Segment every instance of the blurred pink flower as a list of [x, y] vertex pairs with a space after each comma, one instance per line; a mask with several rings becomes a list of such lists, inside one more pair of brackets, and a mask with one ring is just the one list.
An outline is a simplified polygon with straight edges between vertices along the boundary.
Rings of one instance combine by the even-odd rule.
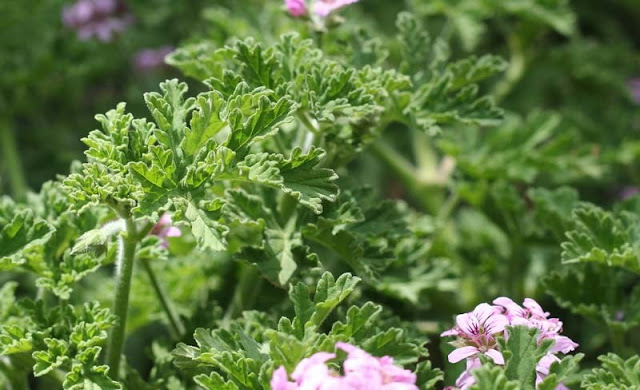
[[169, 214], [165, 213], [151, 230], [150, 234], [158, 236], [162, 241], [161, 247], [168, 248], [168, 237], [178, 237], [182, 235], [182, 232], [176, 227], [172, 225], [172, 220]]
[[165, 46], [155, 49], [142, 49], [135, 53], [134, 58], [134, 67], [140, 71], [147, 71], [159, 68], [165, 65], [164, 58], [169, 54], [174, 51], [174, 48], [170, 46]]
[[62, 20], [64, 25], [77, 31], [78, 36], [80, 40], [86, 40], [95, 36], [99, 41], [108, 42], [117, 34], [125, 30], [133, 21], [133, 16], [129, 13], [125, 4], [119, 0], [78, 0], [75, 4], [65, 7], [62, 13]]
[[304, 0], [285, 0], [285, 4], [290, 14], [295, 17], [299, 17], [307, 14], [308, 10]]
[[313, 12], [318, 15], [322, 17], [326, 17], [332, 12], [345, 6], [358, 2], [358, 0], [317, 0], [313, 6]]
[[[330, 13], [350, 4], [358, 2], [360, 0], [315, 0], [312, 4], [312, 9], [313, 13], [321, 17], [327, 17]], [[299, 17], [307, 14], [308, 10], [306, 0], [285, 0], [285, 4], [290, 14], [295, 17]]]

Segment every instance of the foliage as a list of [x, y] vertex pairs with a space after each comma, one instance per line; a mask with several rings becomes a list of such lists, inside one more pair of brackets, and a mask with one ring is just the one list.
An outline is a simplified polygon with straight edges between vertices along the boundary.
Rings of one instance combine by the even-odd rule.
[[[120, 0], [85, 3], [86, 19], [69, 21], [68, 7], [87, 0], [45, 0], [0, 4], [0, 388], [268, 390], [275, 370], [282, 366], [289, 375], [317, 352], [337, 353], [327, 366], [336, 371], [346, 356], [335, 344], [344, 341], [415, 375], [417, 389], [448, 387], [461, 377], [470, 389], [631, 389], [639, 386], [637, 329], [640, 324], [640, 225], [638, 113], [640, 86], [637, 75], [640, 7], [635, 1], [503, 0], [358, 1], [335, 9], [325, 16], [314, 13], [315, 1], [306, 1], [307, 13], [291, 12], [292, 3], [279, 0], [151, 1]], [[558, 318], [549, 319], [530, 305], [521, 310], [530, 328], [515, 326], [478, 340], [468, 338], [488, 330], [483, 325], [450, 343], [472, 366], [448, 362], [452, 349], [436, 335], [467, 317], [459, 316], [481, 302], [507, 296], [518, 302], [533, 297]], [[579, 344], [579, 353], [556, 359], [549, 335], [561, 332]], [[92, 37], [81, 29], [116, 23], [109, 11], [128, 17], [113, 35]], [[96, 111], [97, 128], [89, 132]], [[503, 316], [502, 305], [490, 309]]]

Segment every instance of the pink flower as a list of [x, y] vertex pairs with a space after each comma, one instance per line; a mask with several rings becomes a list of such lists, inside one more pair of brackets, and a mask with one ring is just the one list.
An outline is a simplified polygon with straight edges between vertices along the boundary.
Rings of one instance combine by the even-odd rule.
[[[457, 378], [456, 386], [463, 390], [468, 388], [476, 382], [470, 371], [482, 365], [478, 356], [483, 354], [492, 359], [495, 364], [505, 365], [504, 359], [495, 338], [500, 334], [504, 334], [505, 340], [509, 336], [505, 326], [521, 325], [539, 330], [538, 343], [545, 339], [551, 339], [555, 342], [548, 354], [541, 358], [536, 367], [537, 379], [537, 385], [548, 376], [550, 367], [553, 363], [560, 360], [555, 354], [560, 353], [565, 354], [574, 350], [578, 345], [569, 338], [561, 335], [562, 329], [562, 322], [557, 318], [549, 318], [550, 313], [544, 311], [540, 305], [533, 299], [525, 298], [522, 307], [509, 298], [500, 296], [493, 301], [494, 307], [485, 303], [479, 305], [470, 313], [461, 314], [456, 317], [456, 325], [451, 329], [442, 333], [441, 336], [457, 336], [457, 340], [450, 344], [458, 347], [447, 357], [452, 364], [466, 359], [466, 370]], [[556, 390], [566, 390], [565, 385], [557, 385]]]
[[[330, 13], [350, 4], [358, 2], [360, 0], [315, 0], [312, 6], [313, 13], [321, 17], [327, 17]], [[285, 4], [290, 14], [295, 17], [299, 17], [308, 14], [308, 9], [305, 0], [285, 0]]]
[[335, 346], [349, 354], [343, 364], [344, 375], [340, 376], [338, 372], [329, 369], [325, 362], [336, 357], [334, 353], [319, 352], [301, 361], [290, 376], [294, 381], [289, 381], [285, 368], [281, 367], [275, 370], [270, 383], [273, 390], [388, 390], [419, 390], [415, 384], [416, 378], [415, 374], [393, 364], [393, 358], [386, 356], [379, 358], [373, 356], [361, 349], [347, 343], [339, 342]]
[[[538, 386], [549, 374], [550, 369], [551, 365], [555, 362], [559, 362], [561, 360], [553, 354], [549, 353], [541, 358], [536, 367], [536, 386]], [[568, 390], [568, 388], [562, 384], [560, 384], [555, 387], [555, 390]]]
[[143, 49], [134, 54], [134, 64], [137, 70], [142, 71], [146, 71], [155, 69], [164, 66], [165, 64], [164, 60], [167, 55], [173, 52], [174, 48], [170, 46], [165, 46], [155, 49]]
[[158, 236], [162, 241], [161, 246], [168, 249], [168, 237], [178, 237], [182, 235], [182, 232], [176, 227], [172, 225], [172, 220], [169, 214], [165, 213], [151, 230], [150, 234]]
[[62, 14], [62, 20], [65, 25], [76, 30], [80, 40], [87, 40], [94, 36], [99, 40], [105, 42], [110, 41], [116, 34], [125, 30], [133, 21], [133, 16], [128, 12], [125, 4], [119, 0], [78, 0], [75, 4], [65, 7]]
[[550, 352], [555, 353], [560, 352], [565, 354], [574, 350], [578, 345], [569, 338], [561, 335], [563, 323], [557, 318], [548, 318], [550, 314], [544, 311], [536, 301], [530, 298], [526, 298], [523, 303], [524, 309], [510, 299], [505, 297], [499, 297], [492, 302], [502, 307], [504, 313], [509, 320], [509, 325], [522, 325], [533, 328], [537, 328], [540, 332], [538, 339], [538, 343], [545, 339], [553, 339], [555, 343]]
[[324, 17], [328, 16], [330, 13], [343, 7], [357, 2], [359, 0], [317, 0], [313, 6], [313, 12], [319, 16]]
[[482, 353], [492, 359], [497, 364], [504, 365], [504, 359], [501, 353], [497, 349], [497, 344], [495, 336], [504, 332], [505, 328], [509, 323], [506, 316], [502, 314], [499, 307], [483, 303], [479, 305], [470, 313], [461, 314], [456, 317], [456, 325], [448, 331], [442, 333], [441, 336], [450, 336], [454, 335], [460, 338], [451, 344], [457, 347], [448, 357], [449, 362], [456, 363], [466, 358], [476, 357]]
[[295, 17], [299, 17], [307, 14], [308, 10], [304, 0], [285, 0], [285, 4], [290, 14]]

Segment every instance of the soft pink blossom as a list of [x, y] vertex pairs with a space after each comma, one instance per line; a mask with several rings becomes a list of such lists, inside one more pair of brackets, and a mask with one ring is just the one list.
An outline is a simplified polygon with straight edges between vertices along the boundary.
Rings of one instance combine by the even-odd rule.
[[[556, 362], [560, 362], [560, 359], [553, 354], [549, 353], [541, 358], [536, 367], [536, 387], [549, 375], [551, 365]], [[569, 390], [564, 384], [560, 384], [555, 387], [555, 390]]]
[[306, 5], [305, 0], [285, 0], [285, 4], [290, 14], [295, 17], [299, 17], [307, 14], [308, 10]]
[[110, 41], [116, 34], [125, 30], [133, 21], [133, 16], [129, 13], [125, 4], [120, 0], [79, 0], [72, 5], [65, 7], [62, 13], [62, 20], [65, 25], [76, 30], [80, 40], [86, 40], [95, 37], [99, 40], [105, 42]]
[[147, 71], [159, 68], [165, 65], [164, 58], [169, 54], [175, 50], [172, 46], [165, 46], [155, 49], [142, 49], [135, 53], [134, 58], [134, 64], [136, 69], [140, 71]]
[[158, 236], [162, 241], [161, 246], [167, 249], [169, 244], [168, 241], [168, 237], [178, 237], [182, 235], [182, 233], [178, 227], [172, 226], [172, 219], [169, 214], [165, 213], [151, 230], [151, 234]]
[[301, 361], [291, 375], [292, 381], [287, 377], [286, 369], [282, 367], [275, 370], [270, 383], [273, 390], [401, 390], [418, 390], [416, 384], [416, 375], [410, 371], [397, 366], [393, 362], [393, 358], [386, 356], [379, 358], [373, 356], [359, 348], [347, 343], [339, 342], [336, 347], [348, 353], [343, 365], [344, 376], [326, 366], [326, 362], [336, 357], [334, 353], [319, 352]]
[[450, 363], [456, 363], [464, 359], [473, 358], [483, 354], [490, 358], [497, 364], [504, 364], [504, 359], [501, 353], [497, 349], [497, 344], [495, 336], [504, 332], [505, 328], [509, 323], [506, 316], [502, 314], [499, 307], [482, 303], [475, 308], [472, 312], [461, 314], [456, 317], [456, 325], [451, 329], [441, 334], [441, 336], [458, 336], [459, 339], [451, 343], [457, 348], [449, 354], [448, 359]]
[[[466, 369], [458, 378], [456, 382], [457, 388], [466, 389], [475, 383], [471, 371], [481, 365], [479, 357], [482, 353], [490, 358], [495, 364], [504, 365], [504, 359], [495, 338], [501, 334], [508, 338], [507, 325], [513, 326], [520, 325], [538, 329], [539, 333], [537, 341], [539, 343], [546, 339], [551, 339], [555, 342], [548, 354], [541, 358], [536, 367], [537, 379], [535, 383], [539, 384], [549, 373], [550, 366], [555, 362], [560, 360], [555, 354], [560, 353], [567, 354], [579, 346], [569, 338], [561, 335], [563, 323], [557, 318], [550, 318], [550, 313], [544, 311], [534, 299], [526, 298], [521, 306], [509, 298], [500, 296], [493, 301], [494, 306], [484, 303], [477, 306], [472, 312], [458, 315], [456, 319], [456, 325], [451, 329], [442, 333], [441, 336], [458, 336], [451, 344], [458, 348], [449, 354], [448, 359], [452, 364], [466, 359]], [[556, 390], [566, 390], [565, 385], [557, 385]]]
[[358, 2], [358, 0], [316, 0], [313, 6], [313, 12], [319, 16], [324, 17], [328, 16], [332, 12], [341, 8], [348, 5]]

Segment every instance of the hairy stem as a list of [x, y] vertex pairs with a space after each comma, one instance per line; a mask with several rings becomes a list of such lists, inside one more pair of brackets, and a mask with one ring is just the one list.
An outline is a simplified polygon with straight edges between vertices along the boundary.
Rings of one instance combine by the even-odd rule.
[[122, 246], [118, 251], [116, 282], [116, 293], [114, 301], [114, 313], [118, 318], [118, 322], [112, 330], [108, 341], [107, 352], [107, 363], [110, 367], [109, 376], [115, 380], [118, 378], [121, 355], [124, 343], [129, 301], [130, 290], [136, 249], [139, 239], [136, 224], [130, 216], [125, 219], [126, 225], [126, 233], [120, 244]]
[[170, 298], [159, 283], [159, 282], [148, 259], [142, 259], [141, 262], [149, 278], [154, 291], [162, 306], [168, 318], [170, 326], [174, 339], [179, 340], [185, 333], [185, 328], [174, 308]]
[[8, 124], [6, 120], [4, 123], [0, 123], [0, 145], [2, 149], [0, 154], [4, 156], [4, 163], [13, 197], [17, 200], [24, 200], [26, 196], [27, 188], [21, 160], [17, 152], [17, 145], [13, 131]]

